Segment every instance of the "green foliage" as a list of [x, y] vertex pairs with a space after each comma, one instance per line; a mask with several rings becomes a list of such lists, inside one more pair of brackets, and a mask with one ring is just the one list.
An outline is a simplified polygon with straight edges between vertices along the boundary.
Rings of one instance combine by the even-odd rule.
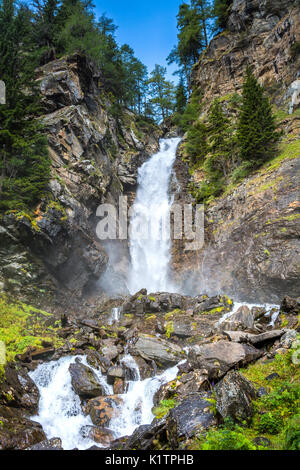
[[191, 73], [193, 65], [198, 61], [200, 54], [208, 45], [211, 27], [212, 11], [210, 0], [191, 0], [191, 4], [184, 2], [179, 6], [179, 11], [177, 17], [178, 41], [176, 47], [175, 45], [167, 59], [169, 64], [176, 63], [179, 67], [178, 73], [187, 88], [189, 97], [191, 94]]
[[286, 431], [285, 436], [285, 449], [288, 450], [300, 450], [300, 414], [298, 414], [289, 420]]
[[257, 427], [258, 432], [262, 433], [273, 434], [278, 434], [281, 430], [283, 426], [283, 421], [282, 417], [277, 413], [269, 412], [262, 415], [259, 420]]
[[233, 0], [214, 0], [214, 7], [213, 11], [216, 18], [215, 23], [215, 27], [216, 31], [224, 30], [226, 27], [228, 18], [230, 13], [230, 9], [233, 2]]
[[240, 157], [243, 161], [251, 162], [253, 167], [258, 167], [264, 162], [270, 159], [275, 153], [275, 147], [279, 139], [280, 135], [276, 130], [276, 124], [271, 105], [268, 98], [265, 95], [263, 89], [254, 76], [249, 66], [246, 72], [243, 90], [243, 102], [240, 110], [237, 135], [237, 139]]
[[1, 197], [0, 210], [15, 209], [34, 205], [45, 192], [50, 174], [50, 162], [46, 141], [41, 123], [36, 118], [40, 112], [39, 97], [34, 80], [34, 70], [37, 63], [37, 57], [32, 38], [33, 29], [30, 10], [23, 5], [17, 9], [13, 0], [5, 0], [0, 7], [0, 75], [6, 86], [6, 104], [0, 106], [0, 193]]
[[192, 94], [188, 103], [186, 106], [182, 115], [175, 113], [173, 119], [174, 123], [180, 127], [186, 133], [199, 117], [200, 112], [202, 107], [202, 95], [200, 90], [196, 89]]
[[291, 58], [292, 56], [293, 60], [295, 60], [299, 57], [300, 53], [300, 42], [298, 41], [296, 41], [291, 47]]
[[43, 340], [52, 342], [56, 347], [63, 345], [63, 341], [57, 336], [57, 330], [45, 324], [51, 317], [51, 314], [27, 304], [13, 302], [4, 296], [0, 297], [0, 341], [4, 342], [6, 346], [6, 353], [8, 362], [14, 360], [15, 355], [24, 353], [28, 346], [35, 347], [40, 347]]
[[154, 69], [151, 73], [148, 82], [149, 87], [149, 91], [151, 98], [150, 102], [156, 112], [156, 115], [160, 117], [164, 120], [169, 117], [169, 116], [174, 109], [175, 93], [175, 89], [173, 83], [166, 80], [166, 76], [167, 70], [166, 68], [156, 64]]
[[177, 404], [176, 400], [174, 399], [167, 399], [169, 400], [164, 400], [160, 402], [159, 406], [154, 408], [152, 411], [156, 418], [157, 419], [161, 419], [168, 414], [169, 411], [174, 408]]
[[243, 428], [237, 426], [233, 427], [230, 424], [229, 428], [225, 426], [217, 430], [213, 429], [209, 431], [205, 437], [205, 442], [201, 443], [199, 450], [257, 450], [257, 448], [245, 434]]
[[207, 152], [207, 129], [204, 123], [198, 122], [188, 130], [186, 143], [185, 147], [185, 151], [187, 156], [187, 159], [191, 165], [198, 165], [204, 162]]

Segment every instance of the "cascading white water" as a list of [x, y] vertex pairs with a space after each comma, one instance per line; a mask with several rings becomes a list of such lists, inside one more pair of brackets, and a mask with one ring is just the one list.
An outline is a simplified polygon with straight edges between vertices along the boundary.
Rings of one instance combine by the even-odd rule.
[[108, 323], [109, 325], [113, 325], [115, 323], [119, 322], [119, 321], [121, 317], [121, 309], [119, 308], [112, 308], [110, 316], [108, 320]]
[[[77, 360], [78, 356], [61, 358], [60, 360], [42, 364], [35, 371], [30, 373], [31, 378], [36, 384], [40, 393], [39, 412], [31, 419], [41, 424], [48, 439], [55, 437], [61, 437], [64, 450], [70, 450], [76, 448], [83, 450], [95, 445], [95, 442], [85, 436], [83, 432], [85, 426], [93, 426], [90, 417], [83, 414], [79, 397], [72, 388], [69, 366]], [[162, 374], [142, 381], [138, 367], [131, 355], [126, 355], [121, 361], [132, 373], [133, 380], [129, 382], [127, 392], [121, 396], [123, 402], [116, 417], [111, 420], [109, 428], [114, 434], [116, 438], [132, 434], [138, 426], [151, 423], [154, 417], [152, 411], [154, 395], [161, 385], [175, 379], [178, 372], [178, 366], [170, 368]], [[113, 387], [107, 384], [106, 378], [97, 370], [87, 364], [85, 357], [80, 357], [82, 363], [89, 366], [97, 376], [98, 380], [103, 386], [106, 395], [113, 395]]]
[[[79, 396], [75, 393], [72, 387], [69, 369], [70, 364], [75, 363], [77, 356], [60, 358], [60, 360], [42, 364], [34, 371], [29, 374], [32, 379], [36, 384], [39, 390], [40, 398], [38, 415], [33, 417], [32, 420], [41, 423], [47, 438], [60, 437], [62, 441], [63, 449], [68, 450], [76, 448], [83, 450], [95, 445], [95, 442], [88, 438], [84, 437], [81, 430], [86, 426], [92, 426], [93, 424], [89, 416], [85, 416], [82, 411], [81, 404]], [[112, 395], [113, 391], [112, 387], [108, 385], [106, 380], [98, 370], [92, 368], [98, 379], [108, 395]], [[91, 368], [87, 363], [84, 357], [81, 357], [81, 362]]]
[[160, 151], [156, 154], [139, 169], [138, 180], [138, 188], [135, 202], [132, 208], [133, 212], [130, 223], [130, 251], [131, 261], [128, 286], [131, 293], [134, 293], [145, 287], [149, 292], [166, 291], [172, 291], [172, 285], [168, 277], [168, 270], [171, 257], [171, 240], [168, 231], [170, 227], [170, 210], [173, 201], [169, 194], [169, 187], [172, 170], [176, 157], [176, 150], [181, 138], [161, 139]]

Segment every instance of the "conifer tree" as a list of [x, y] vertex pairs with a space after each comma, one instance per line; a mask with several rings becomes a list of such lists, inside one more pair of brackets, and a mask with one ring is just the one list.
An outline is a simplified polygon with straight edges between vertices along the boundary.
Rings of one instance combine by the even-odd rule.
[[39, 97], [33, 79], [37, 56], [34, 52], [34, 46], [30, 41], [32, 32], [31, 13], [25, 5], [17, 9], [14, 0], [3, 0], [0, 10], [0, 75], [6, 86], [6, 104], [0, 106], [0, 209], [14, 209], [31, 206], [43, 195], [49, 178], [50, 166], [46, 139], [43, 134], [41, 125], [35, 118], [39, 111]]
[[209, 131], [208, 146], [210, 155], [206, 162], [206, 168], [213, 179], [221, 179], [227, 176], [230, 170], [230, 160], [232, 148], [232, 132], [229, 119], [225, 115], [221, 105], [218, 100], [214, 100], [209, 113]]
[[270, 158], [274, 151], [275, 146], [279, 139], [280, 135], [276, 130], [275, 116], [273, 114], [270, 102], [263, 89], [253, 74], [249, 66], [246, 71], [242, 97], [243, 98], [239, 116], [237, 139], [241, 159], [252, 163], [253, 167], [258, 166]]

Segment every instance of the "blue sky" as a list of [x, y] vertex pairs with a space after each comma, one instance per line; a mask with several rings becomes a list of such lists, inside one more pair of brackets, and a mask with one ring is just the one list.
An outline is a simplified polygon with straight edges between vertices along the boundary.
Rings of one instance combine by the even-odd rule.
[[[175, 44], [177, 39], [176, 18], [177, 13], [182, 0], [93, 0], [96, 7], [96, 15], [99, 16], [104, 12], [109, 17], [113, 19], [115, 24], [119, 27], [116, 33], [116, 37], [119, 44], [127, 43], [134, 49], [136, 57], [140, 59], [148, 68], [148, 72], [152, 71], [156, 63], [166, 66], [166, 58]], [[173, 81], [178, 81], [177, 77], [172, 75], [177, 65], [168, 67], [168, 78]]]

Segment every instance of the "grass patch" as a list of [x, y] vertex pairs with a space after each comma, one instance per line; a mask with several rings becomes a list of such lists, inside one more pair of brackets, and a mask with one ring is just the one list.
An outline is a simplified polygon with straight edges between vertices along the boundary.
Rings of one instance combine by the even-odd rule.
[[[10, 362], [14, 360], [16, 354], [21, 354], [25, 352], [29, 346], [34, 347], [41, 347], [43, 341], [49, 341], [56, 347], [62, 346], [64, 342], [57, 334], [57, 329], [52, 326], [51, 318], [53, 318], [52, 314], [36, 308], [27, 304], [19, 302], [12, 302], [4, 295], [0, 297], [0, 341], [4, 342], [6, 349], [6, 361]], [[53, 325], [55, 324], [54, 320]]]
[[176, 400], [174, 399], [167, 399], [169, 400], [164, 400], [160, 402], [159, 406], [154, 408], [153, 409], [152, 411], [156, 419], [161, 419], [168, 414], [169, 411], [174, 408], [177, 404]]

